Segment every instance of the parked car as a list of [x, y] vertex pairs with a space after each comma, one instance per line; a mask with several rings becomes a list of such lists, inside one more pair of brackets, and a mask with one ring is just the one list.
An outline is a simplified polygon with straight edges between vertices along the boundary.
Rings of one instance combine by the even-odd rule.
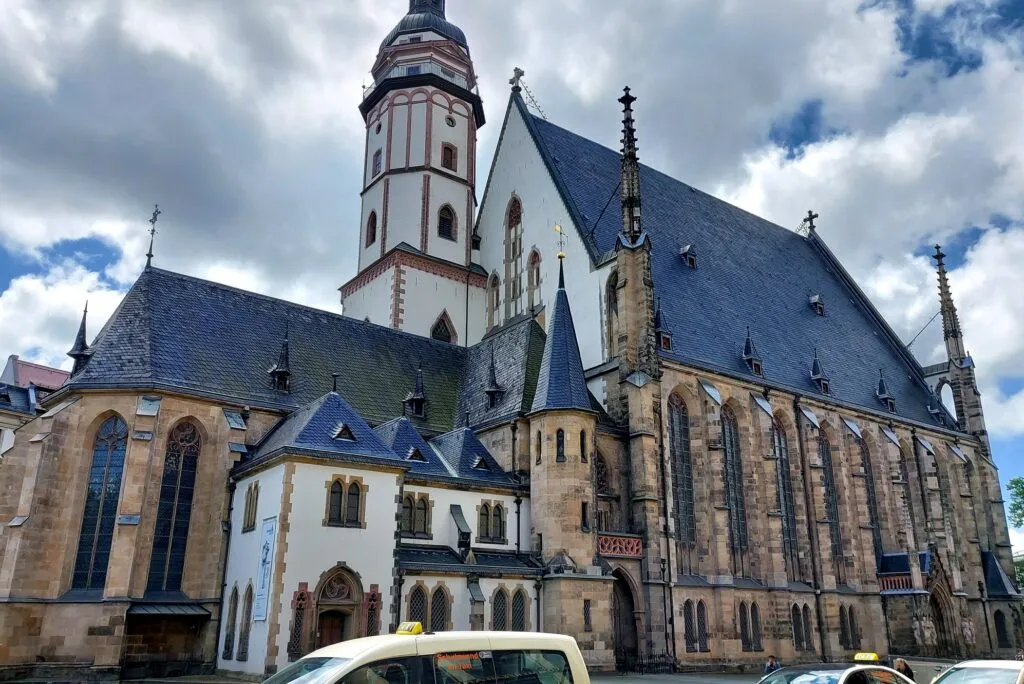
[[510, 632], [461, 632], [423, 633], [420, 623], [404, 623], [396, 634], [362, 638], [333, 644], [306, 655], [266, 680], [263, 684], [420, 684], [428, 681], [437, 684], [492, 684], [497, 680], [521, 684], [591, 684], [579, 646], [572, 637], [557, 634]]
[[887, 667], [875, 664], [867, 665], [844, 663], [822, 663], [797, 665], [782, 668], [762, 678], [758, 684], [915, 684], [909, 679]]
[[1024, 684], [1024, 662], [1016, 660], [972, 660], [958, 663], [936, 677], [932, 680], [932, 684]]

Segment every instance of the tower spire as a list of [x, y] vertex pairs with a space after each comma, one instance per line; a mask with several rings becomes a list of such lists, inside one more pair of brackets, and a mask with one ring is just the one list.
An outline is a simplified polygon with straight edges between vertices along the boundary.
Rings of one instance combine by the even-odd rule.
[[290, 388], [290, 379], [289, 326], [288, 322], [286, 321], [285, 333], [277, 363], [271, 368], [270, 372], [275, 390], [287, 392]]
[[153, 253], [154, 241], [156, 230], [156, 226], [159, 216], [162, 212], [159, 210], [159, 206], [155, 205], [153, 213], [149, 222], [151, 227], [149, 231], [151, 238], [148, 251], [146, 256], [147, 256], [146, 268], [150, 268], [152, 259], [154, 255]]
[[621, 196], [623, 220], [623, 234], [631, 244], [637, 242], [642, 232], [641, 217], [640, 181], [636, 134], [632, 106], [636, 99], [630, 92], [628, 85], [624, 90], [624, 95], [618, 100], [623, 106], [623, 128], [621, 170]]
[[433, 13], [445, 19], [445, 0], [410, 0], [409, 5], [409, 14], [420, 13]]
[[958, 362], [963, 360], [967, 355], [964, 347], [958, 313], [952, 298], [944, 261], [946, 255], [942, 251], [940, 245], [936, 245], [934, 257], [936, 262], [939, 288], [940, 307], [943, 323], [944, 338], [949, 360]]
[[93, 353], [87, 342], [87, 322], [88, 302], [86, 301], [80, 325], [73, 346], [67, 355], [74, 360], [72, 375], [77, 375], [84, 367]]

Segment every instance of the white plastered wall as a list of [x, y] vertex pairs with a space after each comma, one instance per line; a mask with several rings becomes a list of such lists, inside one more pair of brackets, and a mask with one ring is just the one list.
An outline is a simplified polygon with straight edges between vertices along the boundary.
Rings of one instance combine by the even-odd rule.
[[394, 269], [388, 269], [359, 289], [345, 298], [343, 312], [346, 317], [362, 320], [368, 317], [372, 323], [390, 327], [393, 298]]

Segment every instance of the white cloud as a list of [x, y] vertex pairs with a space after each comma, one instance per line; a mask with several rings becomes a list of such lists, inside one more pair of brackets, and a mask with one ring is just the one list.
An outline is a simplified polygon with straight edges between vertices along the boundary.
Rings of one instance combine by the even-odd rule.
[[1009, 536], [1014, 556], [1021, 554], [1024, 554], [1024, 528], [1009, 528]]

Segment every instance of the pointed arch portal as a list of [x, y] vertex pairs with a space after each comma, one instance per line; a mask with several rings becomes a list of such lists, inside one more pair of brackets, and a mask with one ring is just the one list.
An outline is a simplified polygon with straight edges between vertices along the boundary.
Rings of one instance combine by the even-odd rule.
[[636, 605], [633, 590], [628, 580], [620, 570], [614, 573], [612, 613], [613, 639], [617, 669], [624, 671], [634, 671], [639, 655], [639, 644]]

